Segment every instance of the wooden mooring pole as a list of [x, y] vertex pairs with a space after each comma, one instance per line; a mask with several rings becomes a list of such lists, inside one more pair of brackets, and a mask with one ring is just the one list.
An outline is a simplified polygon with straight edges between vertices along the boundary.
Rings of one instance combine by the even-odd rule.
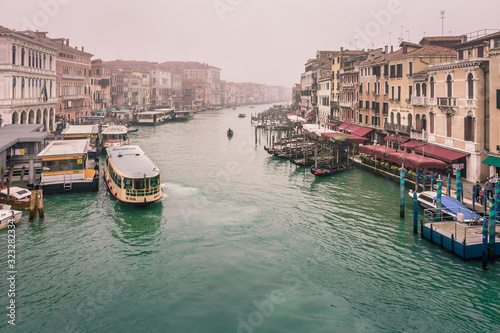
[[44, 218], [43, 199], [43, 193], [41, 189], [37, 189], [39, 190], [33, 190], [31, 195], [30, 208], [29, 220], [33, 220], [36, 216], [38, 210], [39, 218], [42, 219]]
[[19, 187], [21, 187], [22, 189], [24, 180], [25, 169], [25, 166], [23, 165], [21, 170], [20, 179], [20, 183]]

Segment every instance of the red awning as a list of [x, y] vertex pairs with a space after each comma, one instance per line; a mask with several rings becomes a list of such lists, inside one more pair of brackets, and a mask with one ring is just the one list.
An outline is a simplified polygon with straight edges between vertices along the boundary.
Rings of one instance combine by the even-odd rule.
[[387, 154], [392, 152], [396, 152], [396, 150], [388, 147], [376, 145], [364, 145], [359, 148], [360, 153], [363, 153], [367, 155], [376, 157], [380, 159], [384, 159], [387, 155]]
[[425, 156], [433, 157], [446, 162], [450, 163], [461, 158], [468, 156], [470, 154], [466, 154], [439, 147], [434, 146], [426, 144], [427, 145], [419, 146], [415, 147], [413, 151], [421, 153]]
[[446, 169], [446, 163], [442, 161], [435, 159], [415, 154], [409, 153], [402, 151], [386, 153], [386, 160], [400, 165], [404, 164], [406, 167], [414, 169], [428, 169], [426, 168], [435, 169]]
[[409, 137], [395, 136], [391, 135], [387, 135], [384, 139], [386, 141], [395, 142], [404, 143], [410, 140], [410, 138]]
[[347, 128], [353, 124], [345, 123], [341, 123], [343, 124], [339, 125], [337, 129], [339, 130]]
[[307, 119], [313, 119], [313, 116], [309, 115], [309, 116], [304, 117]]
[[421, 146], [425, 145], [425, 143], [421, 141], [410, 140], [402, 144], [402, 148], [407, 149], [415, 149], [413, 148]]
[[[353, 134], [362, 137], [367, 134], [374, 130], [372, 129], [374, 128], [369, 128], [360, 126], [356, 126], [357, 128], [351, 133]], [[351, 130], [351, 127], [348, 129]], [[354, 124], [353, 126], [355, 126]]]

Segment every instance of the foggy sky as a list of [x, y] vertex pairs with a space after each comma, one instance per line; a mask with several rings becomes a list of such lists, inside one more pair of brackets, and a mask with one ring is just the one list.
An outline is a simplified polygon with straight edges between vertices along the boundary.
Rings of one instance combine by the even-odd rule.
[[289, 87], [300, 81], [300, 75], [304, 70], [304, 63], [315, 55], [316, 50], [336, 50], [341, 47], [353, 49], [380, 47], [389, 43], [389, 35], [396, 50], [402, 30], [403, 39], [417, 43], [424, 36], [440, 36], [442, 30], [440, 10], [445, 10], [444, 35], [458, 35], [482, 29], [500, 29], [498, 15], [500, 4], [499, 0], [479, 0], [475, 2], [459, 0], [353, 0], [349, 1], [321, 0], [171, 0], [162, 1], [144, 0], [27, 0], [20, 1], [1, 0], [0, 25], [16, 30], [29, 29], [48, 31], [51, 38], [69, 38], [71, 46], [84, 46], [86, 51], [94, 54], [93, 59], [113, 60], [117, 59], [157, 61], [200, 61], [221, 68], [221, 78], [228, 81], [276, 84]]

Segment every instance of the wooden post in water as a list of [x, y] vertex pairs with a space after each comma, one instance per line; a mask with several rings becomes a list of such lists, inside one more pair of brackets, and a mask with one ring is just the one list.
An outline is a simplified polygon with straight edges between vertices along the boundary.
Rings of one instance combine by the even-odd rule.
[[414, 217], [413, 230], [414, 234], [417, 234], [418, 232], [418, 203], [417, 194], [416, 190], [413, 194], [413, 213]]
[[437, 184], [438, 188], [437, 187], [436, 206], [436, 212], [437, 210], [436, 217], [436, 221], [441, 221], [441, 216], [442, 218], [441, 212], [441, 208], [442, 190], [442, 180], [440, 174], [437, 180]]
[[29, 170], [28, 185], [29, 185], [33, 186], [35, 182], [35, 174], [34, 161], [33, 157], [30, 157], [29, 164]]
[[39, 218], [42, 219], [44, 218], [43, 199], [43, 193], [41, 189], [37, 189], [39, 190], [33, 190], [31, 195], [30, 208], [29, 220], [33, 220], [36, 216], [38, 210]]
[[257, 127], [255, 127], [255, 145], [257, 145]]
[[488, 220], [485, 215], [485, 217], [483, 220], [483, 224], [482, 241], [483, 247], [482, 264], [482, 268], [487, 270], [488, 266]]
[[315, 169], [317, 169], [317, 145], [315, 148]]
[[405, 217], [404, 196], [405, 184], [405, 171], [404, 164], [403, 164], [401, 169], [400, 176], [400, 217], [403, 218]]
[[25, 166], [23, 165], [21, 170], [20, 179], [20, 183], [19, 187], [23, 187], [24, 176], [25, 172]]
[[418, 192], [419, 186], [419, 171], [417, 167], [416, 171], [415, 180], [415, 192]]
[[7, 204], [10, 204], [10, 188], [13, 175], [14, 167], [14, 165], [11, 161], [9, 168], [9, 173], [6, 186], [7, 186], [6, 191], [7, 189]]

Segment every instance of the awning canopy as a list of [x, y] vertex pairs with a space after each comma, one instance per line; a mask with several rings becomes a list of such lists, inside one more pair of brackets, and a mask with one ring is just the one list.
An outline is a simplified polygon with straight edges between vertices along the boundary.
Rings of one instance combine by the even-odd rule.
[[86, 116], [83, 115], [79, 117], [83, 119], [94, 120], [101, 120], [105, 118], [102, 116]]
[[343, 124], [339, 125], [337, 129], [340, 130], [345, 129], [352, 125], [353, 124], [345, 123], [341, 123]]
[[[373, 131], [373, 128], [370, 128], [354, 125], [353, 125], [346, 130], [350, 131], [352, 130], [352, 132], [351, 133], [358, 136], [362, 136], [361, 137]], [[352, 127], [354, 126], [354, 128]]]
[[500, 167], [500, 158], [492, 156], [488, 156], [482, 163], [493, 166], [498, 167]]
[[414, 169], [424, 169], [428, 168], [437, 169], [446, 169], [447, 166], [445, 162], [439, 160], [410, 153], [407, 153], [401, 150], [397, 151], [394, 149], [388, 147], [375, 145], [366, 145], [359, 148], [360, 152], [373, 157], [401, 165]]
[[427, 145], [419, 146], [415, 147], [413, 151], [421, 153], [425, 156], [433, 157], [446, 162], [450, 163], [461, 158], [468, 156], [470, 154], [466, 154], [439, 147], [434, 146], [426, 144]]
[[414, 149], [416, 147], [420, 146], [424, 146], [425, 144], [425, 143], [420, 141], [410, 140], [411, 141], [407, 141], [402, 144], [401, 147], [405, 149]]
[[91, 111], [91, 113], [98, 114], [104, 113], [107, 111]]
[[351, 134], [340, 133], [338, 132], [333, 133], [329, 132], [331, 133], [321, 133], [321, 137], [330, 141], [339, 141], [336, 139], [332, 139], [335, 138], [344, 137], [348, 137], [349, 140], [346, 142], [353, 143], [363, 143], [369, 139], [366, 138]]
[[392, 135], [388, 135], [383, 139], [386, 141], [395, 142], [404, 143], [410, 141], [410, 138], [408, 137], [396, 136]]

